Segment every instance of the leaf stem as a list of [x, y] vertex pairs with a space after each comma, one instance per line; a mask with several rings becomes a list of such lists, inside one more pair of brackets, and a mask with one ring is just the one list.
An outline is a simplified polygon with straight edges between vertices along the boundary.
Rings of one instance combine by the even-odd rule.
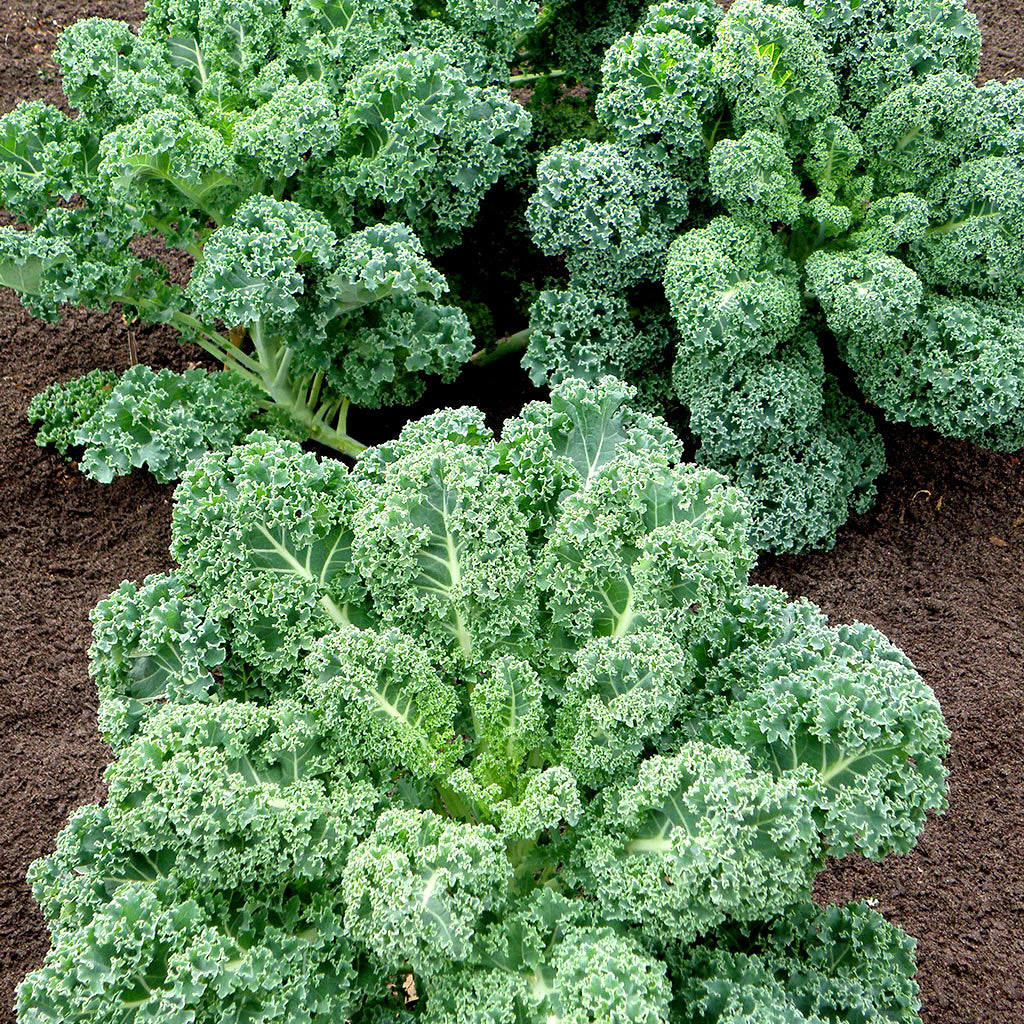
[[527, 328], [515, 334], [507, 336], [501, 339], [491, 348], [486, 348], [479, 350], [471, 356], [470, 362], [478, 366], [485, 366], [508, 355], [525, 349], [529, 342], [532, 332], [531, 328]]
[[262, 366], [221, 334], [211, 330], [195, 317], [180, 311], [173, 314], [172, 323], [195, 334], [197, 344], [235, 372], [239, 372], [248, 379], [256, 378], [257, 383], [262, 374]]
[[303, 384], [294, 382], [288, 374], [293, 355], [292, 350], [271, 337], [266, 336], [259, 320], [248, 325], [260, 368], [260, 385], [278, 406], [286, 410], [291, 417], [306, 430], [310, 438], [353, 458], [367, 448], [347, 433], [346, 424], [349, 399], [330, 396], [325, 402], [319, 402], [323, 376], [314, 377], [314, 387], [308, 392]]
[[510, 76], [510, 84], [517, 87], [529, 84], [543, 80], [549, 80], [563, 78], [570, 74], [569, 70], [561, 69], [557, 69], [552, 71]]

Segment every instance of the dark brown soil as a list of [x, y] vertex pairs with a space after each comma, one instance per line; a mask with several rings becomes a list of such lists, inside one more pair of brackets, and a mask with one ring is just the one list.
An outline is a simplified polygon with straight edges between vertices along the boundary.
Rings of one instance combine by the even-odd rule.
[[[874, 865], [856, 859], [836, 864], [822, 877], [818, 892], [826, 900], [868, 899], [917, 938], [925, 1024], [1018, 1024], [1024, 1013], [1024, 457], [992, 455], [916, 431], [893, 429], [886, 435], [891, 463], [875, 510], [846, 526], [832, 552], [766, 562], [757, 576], [815, 601], [839, 622], [859, 618], [879, 627], [908, 653], [938, 694], [952, 732], [950, 811], [931, 823], [913, 854]], [[103, 797], [102, 772], [110, 754], [95, 730], [95, 693], [86, 673], [90, 608], [120, 582], [166, 569], [170, 491], [140, 472], [106, 487], [87, 481], [51, 453], [37, 448], [23, 414], [30, 397], [48, 383], [98, 367], [127, 367], [127, 330], [115, 316], [74, 314], [55, 327], [36, 323], [8, 292], [0, 292], [0, 762], [0, 1020], [8, 1020], [14, 986], [45, 954], [48, 936], [23, 878], [29, 862], [52, 849], [54, 838], [73, 807]], [[0, 114], [22, 98], [58, 98], [55, 70], [48, 59], [58, 28], [84, 15], [137, 18], [142, 2], [122, 0], [45, 0], [45, 17], [38, 0], [0, 0]], [[974, 0], [986, 38], [983, 77], [1014, 77], [1024, 71], [1024, 5], [1018, 0]], [[157, 330], [139, 336], [141, 361], [181, 368], [193, 356]], [[493, 381], [509, 387], [507, 369], [471, 375], [440, 397], [483, 404]], [[516, 402], [530, 392], [516, 375]], [[366, 433], [381, 435], [387, 420], [377, 420]]]
[[979, 80], [998, 79], [1003, 81], [1024, 75], [1024, 2], [1020, 0], [968, 0], [968, 6], [977, 15], [984, 42]]

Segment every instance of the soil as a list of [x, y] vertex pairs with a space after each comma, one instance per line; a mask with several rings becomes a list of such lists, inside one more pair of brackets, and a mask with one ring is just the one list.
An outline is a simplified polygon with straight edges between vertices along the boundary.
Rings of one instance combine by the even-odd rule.
[[[859, 619], [877, 626], [908, 653], [939, 697], [952, 733], [949, 811], [931, 822], [913, 853], [877, 865], [854, 859], [833, 864], [819, 881], [819, 897], [831, 901], [866, 899], [916, 937], [925, 1024], [1017, 1024], [1024, 1016], [1024, 575], [1024, 456], [991, 454], [920, 431], [891, 427], [885, 434], [890, 460], [875, 510], [848, 523], [831, 552], [763, 560], [756, 577], [813, 600], [838, 622]], [[73, 807], [103, 798], [102, 772], [111, 755], [96, 733], [94, 689], [87, 675], [88, 612], [122, 580], [168, 569], [170, 491], [140, 472], [105, 487], [87, 480], [51, 452], [37, 448], [24, 415], [29, 398], [47, 384], [102, 366], [122, 370], [128, 365], [127, 328], [115, 315], [72, 313], [56, 326], [33, 321], [9, 292], [0, 291], [0, 742], [0, 1021], [8, 1021], [15, 985], [43, 959], [49, 939], [24, 877], [31, 860], [52, 850], [55, 836]], [[89, 15], [138, 19], [142, 3], [123, 0], [45, 0], [45, 17], [37, 0], [0, 0], [0, 114], [27, 97], [60, 100], [56, 71], [49, 59], [58, 28]], [[982, 78], [1024, 74], [1024, 1], [974, 0], [985, 39]], [[487, 409], [495, 426], [533, 392], [523, 377], [507, 366], [469, 372], [455, 385], [435, 390], [417, 411], [466, 401], [481, 404], [499, 381], [505, 405]], [[161, 330], [143, 330], [137, 340], [141, 361], [180, 369], [198, 357]], [[385, 436], [396, 422], [385, 415], [362, 425], [368, 441]]]

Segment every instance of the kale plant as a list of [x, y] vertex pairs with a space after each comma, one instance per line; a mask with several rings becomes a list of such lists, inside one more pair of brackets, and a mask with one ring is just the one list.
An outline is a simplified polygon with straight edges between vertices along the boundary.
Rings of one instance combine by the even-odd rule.
[[409, 1021], [455, 1024], [742, 1024], [912, 1024], [918, 1020], [912, 941], [864, 905], [818, 909], [809, 896], [827, 856], [904, 853], [945, 796], [946, 731], [936, 699], [904, 656], [868, 625], [830, 627], [816, 607], [746, 581], [753, 559], [745, 500], [714, 471], [680, 463], [680, 446], [664, 422], [628, 407], [629, 390], [608, 378], [595, 385], [566, 380], [493, 437], [474, 408], [441, 412], [409, 425], [397, 440], [363, 454], [352, 470], [265, 434], [192, 461], [174, 498], [171, 573], [124, 585], [95, 609], [92, 669], [100, 693], [100, 724], [114, 751], [106, 805], [81, 808], [30, 877], [53, 936], [48, 960], [18, 990], [20, 1024]]
[[738, 0], [725, 14], [714, 2], [669, 0], [651, 8], [638, 30], [619, 39], [606, 53], [596, 111], [606, 137], [552, 148], [540, 165], [528, 217], [543, 252], [564, 256], [569, 276], [542, 293], [533, 306], [527, 364], [536, 380], [614, 372], [636, 382], [656, 407], [681, 401], [700, 444], [699, 459], [741, 483], [753, 499], [756, 545], [790, 551], [829, 542], [851, 511], [868, 508], [885, 459], [881, 439], [856, 390], [890, 420], [922, 425], [1002, 451], [1024, 446], [1024, 92], [1018, 83], [973, 85], [981, 45], [977, 25], [961, 0], [791, 0]]
[[[55, 55], [73, 117], [43, 102], [25, 102], [0, 120], [0, 204], [19, 223], [0, 229], [0, 283], [16, 290], [33, 313], [52, 320], [67, 303], [101, 310], [118, 303], [130, 318], [172, 325], [246, 383], [232, 397], [247, 400], [250, 417], [272, 407], [293, 421], [292, 429], [349, 455], [362, 448], [346, 432], [350, 404], [371, 408], [417, 400], [429, 375], [453, 378], [473, 348], [466, 314], [444, 300], [448, 283], [430, 260], [459, 240], [491, 185], [522, 160], [531, 119], [509, 94], [509, 63], [516, 40], [536, 21], [536, 6], [527, 0], [492, 3], [464, 0], [428, 5], [405, 0], [149, 0], [138, 34], [123, 22], [89, 17], [63, 32]], [[191, 377], [166, 386], [147, 382], [146, 406], [160, 408], [172, 385], [197, 409], [212, 388]], [[167, 261], [141, 254], [150, 235], [192, 264], [186, 287], [176, 283]], [[170, 426], [162, 440], [170, 460], [182, 463], [192, 451]], [[105, 419], [130, 421], [135, 407], [118, 402], [115, 390]]]

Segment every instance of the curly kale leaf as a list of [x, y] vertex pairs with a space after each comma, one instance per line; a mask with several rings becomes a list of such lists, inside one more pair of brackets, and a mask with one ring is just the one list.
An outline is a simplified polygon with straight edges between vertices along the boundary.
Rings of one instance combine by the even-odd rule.
[[55, 384], [34, 399], [28, 410], [29, 420], [40, 423], [36, 441], [41, 445], [52, 443], [65, 456], [71, 448], [82, 448], [79, 467], [87, 476], [105, 483], [138, 467], [147, 467], [160, 483], [178, 479], [192, 460], [211, 450], [228, 448], [256, 430], [269, 430], [283, 437], [297, 436], [288, 421], [275, 412], [264, 412], [258, 390], [231, 374], [190, 369], [183, 374], [136, 365], [119, 377], [114, 373], [96, 370], [67, 384]]
[[52, 444], [61, 455], [67, 456], [70, 449], [77, 445], [76, 436], [82, 426], [107, 403], [118, 380], [118, 375], [113, 371], [95, 370], [66, 383], [54, 383], [32, 399], [26, 413], [29, 423], [38, 424], [36, 442], [41, 446]]
[[500, 88], [476, 85], [443, 50], [436, 52], [413, 49], [370, 66], [348, 84], [341, 100], [341, 116], [351, 127], [344, 133], [335, 170], [341, 188], [354, 197], [365, 221], [385, 218], [407, 222], [436, 250], [454, 245], [485, 194], [513, 160], [529, 133], [529, 114]]

